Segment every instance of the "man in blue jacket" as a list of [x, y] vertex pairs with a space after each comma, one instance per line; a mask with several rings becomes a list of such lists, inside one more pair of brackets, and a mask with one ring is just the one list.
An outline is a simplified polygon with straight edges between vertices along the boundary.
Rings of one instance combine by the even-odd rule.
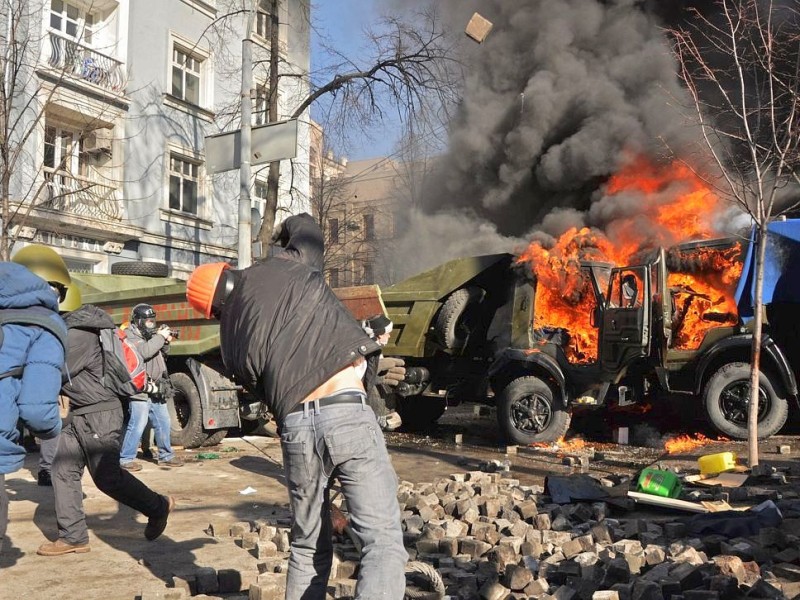
[[[42, 439], [51, 439], [60, 433], [61, 425], [57, 400], [60, 387], [65, 354], [66, 327], [57, 312], [60, 295], [65, 295], [66, 290], [58, 281], [50, 284], [19, 264], [3, 262], [0, 266], [0, 318], [4, 321], [0, 349], [0, 550], [3, 546], [8, 520], [8, 497], [5, 488], [5, 475], [22, 468], [26, 452], [20, 441], [17, 423], [20, 419], [33, 434]], [[34, 307], [43, 320], [41, 326], [15, 322], [11, 310], [26, 309]]]

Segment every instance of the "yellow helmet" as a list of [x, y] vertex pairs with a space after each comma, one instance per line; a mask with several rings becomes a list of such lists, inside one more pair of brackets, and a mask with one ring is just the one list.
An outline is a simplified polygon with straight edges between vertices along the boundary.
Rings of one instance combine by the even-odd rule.
[[82, 306], [82, 296], [78, 286], [73, 283], [72, 285], [68, 286], [64, 300], [59, 303], [59, 312], [70, 312], [76, 310]]
[[51, 247], [34, 244], [20, 249], [12, 258], [12, 262], [25, 266], [32, 272], [59, 290], [59, 299], [61, 304], [66, 301], [66, 295], [71, 285], [72, 281], [64, 261]]

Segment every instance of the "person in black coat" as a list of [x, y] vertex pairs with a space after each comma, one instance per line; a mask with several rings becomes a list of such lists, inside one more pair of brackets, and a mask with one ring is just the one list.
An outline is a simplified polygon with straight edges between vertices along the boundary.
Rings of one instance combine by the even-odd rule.
[[246, 269], [236, 271], [223, 262], [198, 266], [187, 283], [187, 298], [197, 311], [220, 320], [220, 344], [225, 367], [242, 384], [261, 399], [276, 418], [280, 432], [285, 472], [293, 517], [286, 599], [324, 598], [333, 556], [329, 490], [332, 478], [338, 478], [347, 503], [352, 528], [363, 546], [355, 598], [403, 599], [405, 588], [404, 569], [408, 556], [404, 548], [397, 497], [397, 481], [375, 413], [365, 402], [365, 387], [356, 370], [366, 358], [380, 351], [380, 346], [368, 336], [327, 285], [322, 274], [322, 232], [310, 214], [288, 217], [274, 236], [282, 251]]

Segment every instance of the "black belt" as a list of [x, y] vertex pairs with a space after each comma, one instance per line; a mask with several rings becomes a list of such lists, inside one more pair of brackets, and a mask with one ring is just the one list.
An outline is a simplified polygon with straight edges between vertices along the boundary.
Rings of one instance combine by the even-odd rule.
[[314, 410], [316, 407], [321, 408], [328, 406], [339, 404], [362, 404], [365, 400], [365, 396], [360, 393], [345, 393], [323, 397], [318, 399], [299, 404], [289, 412], [289, 414], [301, 412], [304, 412], [304, 407], [308, 404], [308, 410]]

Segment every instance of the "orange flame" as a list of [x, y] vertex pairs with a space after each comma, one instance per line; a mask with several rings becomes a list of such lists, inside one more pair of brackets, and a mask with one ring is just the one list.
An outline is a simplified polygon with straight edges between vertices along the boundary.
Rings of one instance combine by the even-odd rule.
[[[620, 266], [631, 264], [632, 257], [643, 249], [718, 236], [711, 220], [722, 202], [691, 169], [681, 163], [655, 165], [641, 157], [633, 159], [607, 182], [605, 189], [607, 198], [617, 198], [619, 206], [635, 206], [635, 214], [619, 217], [607, 226], [607, 235], [588, 228], [567, 230], [549, 250], [535, 241], [518, 257], [518, 262], [529, 262], [537, 278], [534, 322], [540, 330], [562, 330], [564, 352], [571, 363], [587, 363], [596, 361], [598, 356], [598, 330], [590, 321], [596, 302], [590, 281], [580, 267], [580, 260], [601, 260]], [[735, 324], [737, 316], [733, 293], [741, 268], [736, 262], [738, 247], [725, 252], [711, 251], [703, 259], [705, 266], [702, 273], [692, 275], [677, 273], [670, 274], [668, 285], [677, 290], [674, 299], [679, 319], [678, 330], [674, 332], [672, 346], [680, 349], [697, 348], [709, 328]]]
[[730, 441], [726, 438], [720, 437], [714, 440], [708, 438], [702, 434], [698, 433], [693, 436], [683, 435], [667, 440], [664, 444], [664, 448], [667, 453], [672, 454], [687, 452], [696, 448], [710, 444], [716, 441]]
[[556, 441], [549, 443], [543, 442], [533, 443], [529, 445], [532, 447], [546, 449], [556, 450], [560, 452], [573, 452], [584, 448], [588, 446], [587, 442], [580, 438], [574, 438], [567, 441], [563, 436]]

